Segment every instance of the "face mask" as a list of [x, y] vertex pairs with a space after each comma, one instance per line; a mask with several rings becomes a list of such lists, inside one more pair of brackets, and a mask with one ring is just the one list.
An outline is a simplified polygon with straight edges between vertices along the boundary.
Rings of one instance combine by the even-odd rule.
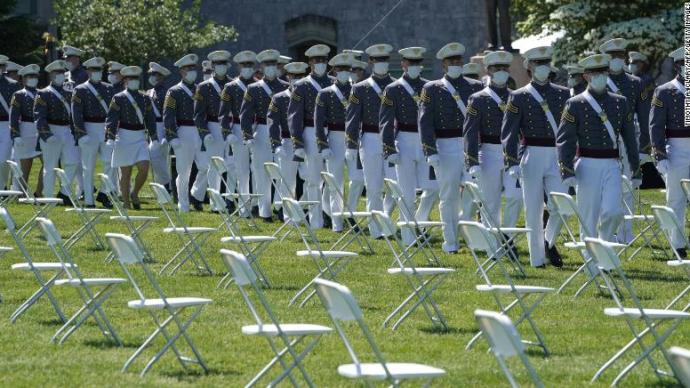
[[318, 76], [321, 76], [325, 73], [327, 69], [327, 65], [324, 63], [316, 63], [315, 65], [314, 63], [313, 69], [314, 73]]
[[590, 87], [596, 92], [600, 92], [604, 91], [607, 86], [608, 75], [604, 74], [599, 74], [592, 77], [589, 83]]
[[203, 80], [205, 81], [211, 78], [213, 76], [210, 74], [205, 74], [207, 73], [203, 74]]
[[355, 73], [351, 73], [350, 77], [350, 81], [353, 83], [355, 83], [359, 82], [359, 78], [357, 74]]
[[447, 69], [446, 73], [449, 77], [454, 79], [460, 77], [462, 73], [462, 66], [452, 65], [447, 67]]
[[214, 66], [214, 73], [220, 77], [224, 77], [227, 73], [227, 65], [223, 64], [219, 64]]
[[578, 84], [577, 80], [573, 78], [569, 78], [567, 81], [567, 85], [569, 88], [573, 88], [574, 87]]
[[140, 81], [138, 80], [129, 80], [127, 83], [127, 88], [130, 90], [135, 91], [139, 89]]
[[159, 81], [157, 76], [151, 75], [153, 76], [149, 76], [148, 79], [149, 84], [154, 87], [158, 84]]
[[184, 77], [185, 81], [188, 83], [192, 83], [196, 80], [197, 76], [197, 72], [194, 70], [190, 70], [192, 71], [188, 71]]
[[544, 65], [540, 65], [533, 69], [533, 79], [538, 82], [542, 83], [546, 81], [547, 80], [551, 70], [550, 66]]
[[102, 78], [102, 72], [98, 71], [100, 72], [91, 72], [89, 75], [91, 81], [96, 82], [100, 82]]
[[274, 79], [276, 77], [277, 73], [277, 68], [275, 65], [271, 65], [269, 66], [265, 66], [263, 71], [266, 78], [270, 80]]
[[25, 81], [25, 85], [31, 88], [35, 88], [37, 86], [38, 82], [38, 78], [27, 78]]
[[628, 69], [631, 74], [636, 75], [637, 75], [638, 69], [637, 65], [633, 64], [629, 64]]
[[53, 79], [53, 83], [58, 86], [62, 86], [65, 80], [65, 75], [63, 74], [56, 74]]
[[242, 69], [241, 67], [240, 74], [241, 78], [247, 79], [251, 78], [254, 73], [254, 69], [250, 67], [243, 67]]
[[375, 74], [380, 75], [384, 75], [388, 73], [389, 63], [385, 62], [375, 62], [373, 66], [373, 70]]
[[502, 70], [500, 71], [495, 72], [491, 78], [491, 80], [494, 84], [498, 86], [502, 86], [505, 85], [510, 75], [507, 71]]
[[414, 79], [418, 78], [423, 68], [422, 66], [408, 66], [407, 70], [407, 74], [410, 78]]
[[351, 73], [352, 72], [347, 71], [340, 71], [336, 73], [336, 77], [339, 83], [345, 83], [350, 79]]
[[109, 83], [114, 84], [118, 83], [120, 81], [120, 77], [117, 75], [113, 74], [109, 74], [107, 78]]
[[615, 58], [610, 61], [609, 68], [612, 72], [616, 73], [620, 72], [623, 68], [625, 64], [624, 60], [619, 58]]

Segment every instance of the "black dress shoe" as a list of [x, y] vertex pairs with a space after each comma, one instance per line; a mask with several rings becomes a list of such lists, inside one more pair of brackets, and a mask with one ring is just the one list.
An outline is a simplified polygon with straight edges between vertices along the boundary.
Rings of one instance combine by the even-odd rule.
[[446, 253], [453, 254], [458, 254], [458, 251], [457, 250], [453, 250]]
[[259, 210], [258, 206], [253, 206], [251, 211], [251, 215], [254, 217], [259, 217]]
[[332, 226], [332, 222], [331, 217], [324, 212], [322, 213], [323, 221], [323, 228], [326, 229], [330, 229]]
[[555, 245], [550, 247], [548, 243], [549, 242], [545, 242], [545, 248], [546, 256], [552, 266], [559, 268], [563, 266], [563, 263], [562, 258]]
[[284, 213], [282, 207], [275, 212], [278, 219], [278, 220], [283, 221], [284, 221]]
[[680, 249], [676, 249], [676, 251], [678, 255], [681, 259], [687, 259], [687, 252], [685, 248], [678, 248]]
[[273, 218], [271, 217], [259, 217], [264, 221], [262, 222], [269, 223], [273, 223]]
[[131, 203], [134, 210], [141, 210], [141, 203], [138, 197], [132, 193], [131, 192], [130, 197]]
[[63, 206], [67, 206], [69, 207], [73, 206], [73, 204], [71, 200], [70, 200], [68, 196], [58, 191], [57, 198], [62, 199], [63, 203]]
[[190, 203], [196, 212], [197, 211], [203, 211], [203, 202], [198, 200], [194, 196], [190, 195]]
[[347, 222], [352, 226], [354, 231], [357, 232], [361, 231], [359, 226], [354, 218], [347, 218]]
[[108, 209], [112, 208], [112, 204], [107, 195], [102, 192], [99, 192], [97, 195], [96, 200], [101, 203], [103, 207]]
[[519, 261], [519, 254], [516, 245], [515, 245], [513, 240], [510, 239], [510, 236], [503, 234], [504, 238], [508, 242], [507, 247], [510, 253], [509, 256], [510, 258], [516, 260], [514, 261]]
[[90, 204], [87, 204], [83, 206], [86, 208], [92, 209], [96, 207], [96, 206], [92, 204], [88, 205]]
[[536, 266], [533, 268], [540, 269], [545, 269], [546, 267], [546, 265], [544, 264]]

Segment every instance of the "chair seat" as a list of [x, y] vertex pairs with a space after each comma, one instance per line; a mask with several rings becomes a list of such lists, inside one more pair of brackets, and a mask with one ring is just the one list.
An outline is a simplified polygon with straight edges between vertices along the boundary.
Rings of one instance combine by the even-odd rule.
[[[70, 268], [77, 267], [76, 265], [68, 264], [64, 264], [57, 262], [34, 262], [33, 265], [34, 268], [40, 271], [46, 271], [61, 270], [65, 268], [65, 267]], [[27, 263], [19, 263], [11, 265], [11, 270], [19, 270], [26, 271], [31, 270], [31, 266]]]
[[[554, 292], [554, 289], [549, 287], [534, 286], [520, 285], [514, 285], [514, 290], [521, 294], [528, 294], [549, 293]], [[504, 293], [513, 293], [513, 288], [509, 285], [485, 285], [477, 285], [476, 288], [479, 291], [483, 292], [494, 291]]]
[[399, 227], [408, 226], [417, 226], [426, 228], [433, 227], [443, 227], [443, 222], [439, 221], [400, 221], [395, 224]]
[[0, 254], [9, 252], [13, 250], [13, 248], [12, 247], [0, 246]]
[[[409, 363], [386, 363], [386, 367], [393, 378], [399, 380], [421, 378], [432, 378], [444, 375], [446, 372], [442, 369], [437, 368], [421, 364]], [[382, 364], [378, 363], [364, 363], [359, 365], [353, 364], [347, 364], [338, 366], [338, 372], [341, 376], [349, 378], [362, 378], [374, 380], [385, 380], [387, 376]]]
[[0, 190], [0, 197], [19, 196], [23, 195], [23, 192], [15, 190]]
[[493, 233], [498, 233], [500, 230], [500, 232], [506, 234], [510, 234], [527, 233], [531, 231], [531, 229], [530, 228], [508, 227], [504, 227], [498, 228], [493, 227], [488, 229]]
[[[566, 248], [573, 249], [585, 249], [585, 246], [586, 247], [584, 242], [579, 241], [577, 242], [566, 242], [563, 244]], [[625, 244], [610, 242], [605, 243], [615, 249], [620, 249], [628, 247], [629, 246]]]
[[297, 201], [299, 205], [303, 207], [310, 206], [320, 205], [321, 203], [321, 201], [317, 201], [299, 200], [301, 201]]
[[60, 285], [81, 286], [85, 285], [90, 286], [97, 286], [118, 284], [127, 282], [127, 280], [122, 278], [85, 278], [83, 279], [60, 279], [55, 281], [55, 285]]
[[258, 198], [263, 196], [263, 194], [261, 193], [247, 193], [243, 194], [231, 193], [225, 193], [221, 195], [224, 197], [239, 198], [241, 195], [241, 197]]
[[19, 199], [19, 203], [26, 203], [44, 205], [62, 204], [63, 200], [59, 198], [49, 198], [45, 197], [47, 198], [21, 198]]
[[371, 216], [371, 212], [361, 211], [355, 211], [351, 212], [347, 211], [342, 211], [344, 212], [333, 212], [332, 215], [336, 217], [345, 217], [362, 218], [369, 217]]
[[446, 274], [455, 272], [455, 270], [450, 268], [422, 267], [424, 268], [402, 268], [399, 267], [395, 268], [390, 268], [386, 271], [390, 274], [404, 274], [408, 275], [415, 274], [431, 276], [435, 275]]
[[163, 229], [164, 233], [188, 234], [192, 234], [209, 233], [217, 231], [215, 228], [205, 227], [168, 227]]
[[301, 250], [296, 252], [297, 257], [304, 257], [308, 256], [317, 257], [334, 258], [355, 257], [359, 255], [355, 252], [341, 251], [320, 251], [312, 250], [314, 251], [306, 250]]
[[131, 216], [112, 216], [111, 215], [110, 220], [119, 221], [127, 221], [128, 219], [132, 221], [139, 221], [144, 222], [151, 221], [155, 221], [159, 219], [159, 217], [155, 216], [133, 216], [129, 215]]
[[244, 242], [249, 243], [257, 243], [268, 242], [277, 240], [277, 238], [272, 236], [228, 236], [221, 238], [221, 242], [226, 243], [240, 243]]
[[690, 260], [669, 260], [668, 262], [667, 260], [667, 265], [674, 267], [685, 266], [690, 265]]
[[111, 209], [95, 208], [83, 208], [74, 207], [70, 208], [64, 210], [67, 212], [71, 212], [88, 213], [96, 214], [99, 213], [103, 214], [112, 212], [111, 211]]
[[[173, 298], [166, 298], [167, 304], [173, 308], [180, 308], [192, 306], [211, 304], [212, 300], [210, 299], [194, 297], [175, 297]], [[128, 302], [128, 307], [135, 309], [161, 309], [165, 308], [165, 303], [163, 299], [146, 299], [144, 300], [133, 300]]]
[[[325, 326], [310, 324], [280, 324], [279, 327], [284, 334], [288, 336], [298, 336], [323, 334], [331, 332], [333, 329]], [[257, 335], [271, 337], [277, 336], [278, 334], [277, 326], [273, 324], [267, 324], [263, 325], [251, 325], [243, 326], [241, 330], [244, 335]]]
[[[684, 312], [678, 310], [656, 309], [643, 309], [645, 315], [652, 319], [662, 320], [669, 319], [690, 319], [690, 313]], [[634, 318], [641, 318], [641, 313], [639, 308], [624, 308], [621, 312], [621, 308], [605, 308], [604, 312], [607, 316], [616, 317], [628, 316]]]
[[642, 221], [653, 220], [655, 219], [653, 215], [624, 215], [624, 220], [629, 220], [636, 221], [640, 220]]

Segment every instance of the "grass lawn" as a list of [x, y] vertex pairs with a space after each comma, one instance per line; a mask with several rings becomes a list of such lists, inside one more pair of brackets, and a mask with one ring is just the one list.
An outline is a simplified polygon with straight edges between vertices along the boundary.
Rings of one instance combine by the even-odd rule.
[[[160, 341], [126, 373], [119, 372], [125, 361], [153, 329], [154, 325], [147, 313], [127, 308], [127, 301], [137, 298], [130, 284], [121, 285], [106, 304], [105, 311], [125, 342], [125, 347], [116, 347], [105, 340], [92, 321], [80, 329], [63, 345], [52, 344], [49, 340], [60, 325], [47, 300], [41, 300], [13, 325], [8, 318], [15, 308], [37, 288], [32, 275], [9, 270], [10, 265], [23, 260], [16, 250], [0, 259], [0, 293], [4, 299], [0, 307], [0, 383], [4, 386], [186, 386], [244, 386], [273, 355], [262, 338], [243, 336], [240, 331], [242, 325], [254, 323], [235, 285], [226, 290], [215, 288], [220, 276], [199, 276], [191, 265], [185, 266], [174, 276], [160, 276], [159, 280], [168, 296], [198, 296], [214, 299], [188, 330], [211, 370], [206, 376], [193, 366], [186, 372], [169, 353], [143, 379], [137, 374], [151, 355], [160, 348]], [[443, 265], [457, 269], [436, 292], [435, 296], [450, 325], [448, 333], [435, 330], [420, 310], [395, 332], [381, 326], [384, 319], [410, 291], [403, 278], [386, 274], [392, 258], [383, 242], [374, 241], [375, 255], [363, 255], [353, 261], [339, 279], [353, 291], [364, 311], [365, 318], [388, 361], [420, 362], [443, 368], [448, 375], [435, 381], [435, 386], [507, 386], [506, 381], [483, 339], [470, 352], [463, 349], [477, 328], [472, 312], [478, 308], [492, 310], [497, 308], [492, 298], [474, 291], [480, 279], [475, 273], [476, 267], [468, 251], [463, 249], [456, 255], [440, 255]], [[598, 367], [632, 337], [623, 320], [606, 317], [602, 309], [614, 306], [614, 302], [590, 289], [574, 300], [572, 286], [563, 294], [548, 295], [533, 315], [553, 355], [544, 358], [538, 349], [529, 352], [529, 357], [546, 386], [587, 386]], [[332, 325], [317, 299], [302, 308], [288, 306], [288, 300], [317, 272], [310, 259], [296, 257], [294, 252], [304, 247], [295, 235], [283, 242], [275, 242], [262, 257], [262, 264], [275, 287], [265, 292], [282, 322], [305, 322]], [[683, 270], [668, 268], [663, 259], [645, 251], [633, 261], [625, 262], [625, 269], [647, 307], [662, 307], [689, 284]], [[337, 375], [337, 365], [351, 362], [338, 335], [325, 335], [306, 360], [305, 365], [317, 386], [351, 386], [355, 384]], [[165, 223], [150, 191], [146, 188], [143, 210], [132, 214], [161, 216], [144, 237], [156, 260], [151, 266], [156, 271], [177, 251], [179, 244], [177, 238], [161, 233]], [[104, 263], [105, 252], [93, 250], [92, 243], [85, 238], [72, 251], [84, 274], [91, 277], [124, 277], [118, 263]], [[566, 263], [564, 269], [527, 269], [528, 278], [517, 280], [521, 284], [558, 287], [581, 262], [579, 254], [562, 250]], [[659, 385], [659, 381], [645, 362], [623, 381], [625, 386]], [[53, 211], [51, 218], [65, 237], [78, 228], [78, 219], [60, 207]], [[36, 230], [26, 241], [35, 261], [56, 260]], [[224, 231], [218, 231], [203, 248], [215, 271], [225, 273], [218, 253]], [[66, 313], [71, 315], [80, 305], [75, 289], [56, 287], [54, 291]], [[189, 213], [187, 219], [193, 226], [218, 226], [218, 215], [207, 213]], [[690, 325], [683, 323], [666, 344], [690, 347]], [[27, 205], [12, 204], [8, 210], [19, 223], [26, 220], [33, 210]], [[594, 386], [608, 385], [622, 367], [630, 361], [629, 357], [605, 374]], [[528, 376], [516, 360], [510, 360], [519, 382], [527, 383]], [[106, 222], [98, 226], [98, 232], [125, 232], [121, 226]], [[663, 198], [657, 191], [650, 191], [643, 194], [646, 200], [661, 204]], [[327, 244], [337, 239], [337, 234], [321, 230], [318, 236]], [[522, 262], [529, 268], [525, 240], [519, 245]], [[260, 223], [261, 233], [269, 234], [279, 225]], [[350, 330], [358, 346], [366, 345], [353, 325]], [[3, 232], [0, 245], [14, 246], [8, 235]], [[436, 236], [435, 248], [440, 252], [440, 236]], [[491, 273], [498, 282], [499, 271]], [[521, 331], [528, 338], [526, 325]]]

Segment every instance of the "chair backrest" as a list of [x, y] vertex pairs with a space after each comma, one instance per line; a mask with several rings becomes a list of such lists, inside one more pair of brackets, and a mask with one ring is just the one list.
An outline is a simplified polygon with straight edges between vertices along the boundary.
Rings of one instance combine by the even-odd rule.
[[371, 214], [374, 221], [379, 227], [384, 236], [396, 236], [396, 227], [393, 223], [391, 219], [383, 212], [374, 210]]
[[388, 178], [384, 178], [384, 184], [387, 192], [390, 193], [395, 200], [399, 205], [401, 211], [407, 220], [417, 223], [414, 214], [414, 210], [409, 206], [414, 206], [414, 203], [408, 204], [404, 199], [403, 192], [398, 182]]
[[613, 271], [620, 267], [620, 259], [610, 244], [603, 240], [596, 238], [585, 238], [585, 245], [592, 256], [597, 262], [599, 267], [607, 271]]
[[291, 221], [300, 224], [304, 223], [306, 225], [307, 222], [306, 215], [297, 201], [291, 198], [283, 198], [282, 200], [283, 208], [290, 220]]
[[484, 334], [489, 342], [492, 352], [502, 357], [512, 357], [524, 352], [524, 347], [521, 338], [512, 321], [508, 316], [495, 312], [478, 309], [474, 311], [475, 318], [481, 330]]
[[479, 189], [479, 188], [476, 183], [467, 181], [469, 182], [464, 182], [464, 186], [467, 190], [472, 200], [475, 204], [482, 204], [483, 202], [483, 198]]
[[480, 223], [471, 221], [460, 221], [459, 224], [460, 230], [469, 248], [476, 251], [482, 251], [488, 254], [493, 254], [498, 247], [495, 237], [487, 230], [485, 226]]
[[278, 164], [277, 164], [273, 162], [265, 162], [264, 165], [265, 170], [271, 179], [275, 181], [279, 181], [282, 179], [282, 175], [279, 168]]
[[71, 183], [66, 174], [64, 170], [56, 167], [54, 170], [55, 173], [58, 178], [61, 187], [68, 197], [72, 203], [74, 207], [82, 208], [81, 202], [79, 200], [74, 194], [74, 192], [72, 188]]
[[684, 230], [680, 226], [677, 218], [675, 214], [671, 208], [666, 206], [653, 205], [651, 208], [657, 222], [660, 228], [666, 233], [670, 236], [675, 231], [681, 232]]
[[98, 176], [101, 183], [101, 189], [105, 191], [106, 194], [111, 194], [115, 193], [115, 188], [112, 183], [108, 175], [99, 172]]
[[7, 160], [6, 162], [11, 172], [13, 178], [16, 182], [20, 189], [24, 194], [28, 198], [35, 198], [28, 186], [28, 183], [24, 180], [22, 171], [18, 164], [12, 160]]
[[151, 182], [150, 185], [156, 196], [157, 202], [162, 206], [169, 204], [173, 202], [172, 198], [165, 187], [160, 184]]
[[55, 246], [59, 245], [62, 241], [61, 237], [55, 226], [52, 221], [46, 218], [42, 217], [38, 217], [36, 220], [41, 228], [46, 239], [48, 246]]
[[210, 161], [211, 165], [211, 166], [218, 174], [222, 174], [227, 172], [227, 168], [226, 167], [225, 162], [222, 157], [217, 156], [213, 156]]
[[13, 234], [16, 229], [16, 225], [15, 225], [14, 221], [9, 213], [6, 208], [2, 207], [0, 207], [0, 217], [4, 223], [7, 229]]
[[577, 206], [575, 201], [569, 194], [565, 193], [554, 192], [550, 192], [549, 195], [554, 203], [555, 209], [559, 214], [565, 217], [569, 217], [578, 214]]
[[101, 183], [101, 189], [106, 195], [110, 201], [113, 207], [119, 215], [124, 217], [128, 217], [128, 213], [126, 208], [122, 204], [116, 192], [116, 190], [109, 176], [99, 172], [98, 176]]
[[[344, 195], [336, 181], [334, 176], [330, 173], [325, 171], [321, 171], [321, 176], [325, 183], [331, 193], [337, 193], [337, 195], [340, 199], [344, 199]], [[344, 201], [344, 206], [347, 208], [347, 201]]]
[[670, 348], [668, 352], [670, 357], [671, 365], [674, 372], [676, 378], [681, 382], [684, 387], [690, 387], [690, 350], [674, 346]]
[[291, 198], [295, 198], [295, 194], [286, 183], [284, 178], [277, 163], [269, 162], [264, 162], [264, 168], [268, 175], [271, 181], [273, 186], [281, 198], [289, 197]]
[[207, 191], [211, 204], [214, 209], [218, 209], [220, 213], [226, 214], [228, 213], [225, 199], [223, 197], [217, 190], [208, 187]]
[[338, 283], [323, 279], [318, 278], [314, 280], [317, 293], [321, 298], [324, 307], [328, 313], [334, 320], [347, 321], [356, 321], [361, 319], [363, 314], [357, 302], [349, 289], [345, 286]]
[[141, 251], [132, 237], [127, 235], [115, 233], [106, 233], [106, 237], [119, 262], [126, 265], [143, 263], [144, 255], [142, 251]]
[[389, 178], [385, 178], [384, 183], [389, 192], [393, 197], [394, 198], [399, 201], [403, 199], [403, 194], [402, 190], [399, 185], [398, 182]]
[[245, 256], [237, 252], [225, 249], [221, 249], [220, 252], [227, 266], [231, 269], [233, 278], [238, 286], [243, 286], [255, 284], [257, 280], [257, 277]]

